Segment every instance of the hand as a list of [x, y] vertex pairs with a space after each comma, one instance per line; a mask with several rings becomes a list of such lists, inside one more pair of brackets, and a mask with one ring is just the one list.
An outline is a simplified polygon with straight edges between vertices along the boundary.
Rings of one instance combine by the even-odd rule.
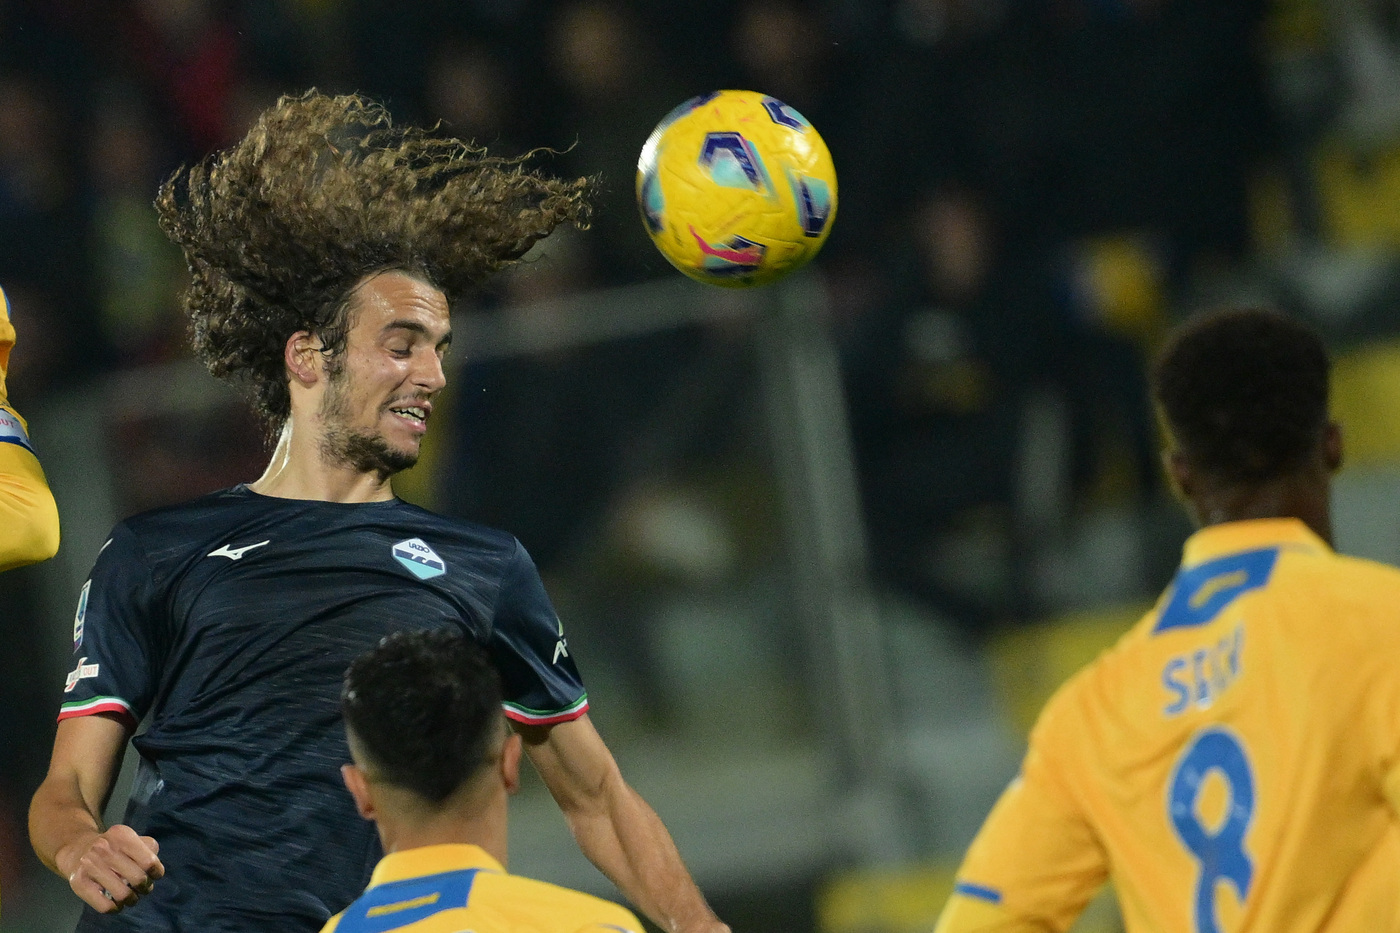
[[153, 837], [139, 835], [127, 825], [115, 825], [100, 834], [90, 837], [74, 855], [65, 860], [69, 867], [68, 879], [71, 888], [81, 899], [100, 913], [115, 913], [134, 904], [151, 891], [155, 881], [164, 876], [164, 868], [157, 856], [159, 845]]

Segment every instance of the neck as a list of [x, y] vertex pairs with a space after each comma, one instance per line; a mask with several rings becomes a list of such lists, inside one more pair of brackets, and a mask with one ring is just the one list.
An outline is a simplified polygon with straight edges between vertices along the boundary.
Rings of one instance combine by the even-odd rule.
[[453, 844], [472, 844], [480, 847], [504, 866], [508, 865], [508, 839], [505, 794], [503, 790], [484, 807], [476, 801], [461, 805], [450, 805], [434, 812], [412, 813], [401, 810], [393, 814], [383, 811], [376, 815], [376, 822], [385, 853], [392, 853], [430, 845]]
[[328, 463], [319, 445], [308, 430], [295, 428], [293, 419], [289, 419], [283, 428], [269, 463], [261, 477], [247, 487], [254, 492], [271, 497], [351, 503], [381, 501], [393, 498], [391, 477], [375, 472], [366, 473], [344, 463]]
[[1325, 472], [1319, 477], [1310, 469], [1262, 483], [1246, 485], [1207, 484], [1191, 499], [1191, 508], [1198, 526], [1207, 526], [1236, 521], [1273, 518], [1294, 518], [1302, 521], [1316, 534], [1330, 545], [1332, 541], [1329, 489]]

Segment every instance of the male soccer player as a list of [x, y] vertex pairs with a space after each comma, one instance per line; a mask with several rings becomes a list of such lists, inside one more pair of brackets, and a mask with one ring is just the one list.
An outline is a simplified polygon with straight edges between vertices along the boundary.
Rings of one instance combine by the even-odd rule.
[[398, 632], [353, 662], [346, 675], [341, 701], [353, 764], [342, 765], [342, 775], [361, 815], [375, 823], [385, 851], [364, 894], [329, 922], [322, 933], [383, 933], [410, 928], [415, 933], [452, 933], [469, 929], [485, 933], [641, 933], [642, 925], [630, 912], [608, 900], [507, 873], [507, 799], [518, 787], [521, 742], [517, 735], [508, 735], [500, 709], [500, 681], [483, 649], [454, 630]]
[[9, 357], [15, 342], [15, 331], [9, 317], [8, 299], [0, 289], [0, 571], [48, 559], [56, 553], [59, 543], [59, 520], [54, 498], [29, 440], [26, 423], [10, 405], [7, 398], [6, 379]]
[[[156, 200], [163, 227], [185, 250], [193, 278], [186, 300], [198, 351], [216, 376], [243, 376], [279, 440], [259, 480], [118, 523], [82, 591], [74, 632], [74, 652], [48, 775], [31, 801], [30, 836], [37, 853], [86, 903], [79, 931], [316, 931], [363, 889], [380, 847], [338, 778], [347, 753], [339, 716], [340, 679], [351, 660], [395, 629], [456, 627], [488, 648], [504, 682], [504, 707], [584, 851], [644, 911], [670, 931], [722, 931], [657, 816], [628, 784], [586, 714], [588, 701], [558, 619], [527, 553], [511, 535], [430, 513], [393, 497], [392, 475], [414, 463], [444, 377], [451, 300], [524, 252], [559, 224], [585, 219], [585, 180], [559, 181], [415, 128], [396, 128], [382, 108], [360, 97], [311, 94], [279, 100], [234, 147], [168, 179]], [[126, 742], [143, 718], [150, 724], [132, 740], [141, 760], [123, 825], [104, 827], [100, 817]]]
[[1163, 462], [1199, 530], [1186, 542], [1182, 567], [1155, 607], [1117, 645], [1071, 679], [1047, 705], [1031, 735], [1021, 773], [1003, 793], [967, 854], [937, 933], [1067, 931], [1099, 885], [1111, 877], [1128, 931], [1191, 931], [1195, 933], [1307, 933], [1400, 930], [1400, 571], [1331, 551], [1329, 478], [1341, 463], [1341, 437], [1328, 412], [1329, 359], [1320, 338], [1294, 319], [1266, 310], [1230, 309], [1197, 316], [1172, 336], [1155, 366], [1153, 391], [1169, 440]]

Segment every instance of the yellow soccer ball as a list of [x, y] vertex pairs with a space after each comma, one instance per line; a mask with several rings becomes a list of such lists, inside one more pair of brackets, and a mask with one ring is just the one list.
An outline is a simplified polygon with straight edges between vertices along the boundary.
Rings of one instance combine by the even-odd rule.
[[804, 265], [817, 254], [830, 232], [836, 214], [837, 182], [831, 155], [817, 130], [798, 112], [775, 98], [753, 91], [725, 90], [695, 97], [678, 106], [659, 123], [640, 152], [635, 192], [645, 227], [661, 254], [682, 273], [703, 283], [728, 287], [768, 285]]

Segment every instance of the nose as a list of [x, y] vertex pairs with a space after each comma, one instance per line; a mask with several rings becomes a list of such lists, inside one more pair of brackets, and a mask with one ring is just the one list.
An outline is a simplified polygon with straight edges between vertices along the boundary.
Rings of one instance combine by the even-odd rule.
[[420, 356], [420, 363], [415, 369], [413, 378], [415, 385], [435, 394], [446, 386], [446, 377], [442, 359], [435, 351], [430, 350]]

